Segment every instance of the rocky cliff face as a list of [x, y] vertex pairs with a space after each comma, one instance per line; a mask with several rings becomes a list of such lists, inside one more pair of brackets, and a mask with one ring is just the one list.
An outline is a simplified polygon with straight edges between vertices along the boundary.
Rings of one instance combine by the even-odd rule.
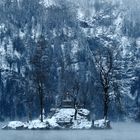
[[[137, 1], [134, 2], [135, 6], [128, 1], [122, 1], [92, 0], [87, 2], [86, 0], [75, 1], [55, 0], [18, 0], [3, 0], [0, 4], [0, 55], [1, 59], [0, 84], [0, 103], [1, 109], [0, 111], [1, 117], [17, 118], [26, 116], [30, 110], [31, 105], [33, 117], [38, 115], [38, 99], [32, 79], [32, 66], [30, 62], [37, 44], [37, 41], [40, 35], [44, 36], [48, 47], [47, 51], [49, 52], [47, 60], [51, 65], [47, 65], [48, 69], [46, 72], [48, 79], [45, 86], [45, 108], [46, 113], [52, 105], [60, 104], [64, 93], [69, 92], [75, 94], [77, 85], [78, 87], [77, 102], [84, 104], [85, 107], [94, 111], [97, 116], [102, 116], [102, 90], [98, 78], [99, 76], [92, 59], [90, 52], [99, 47], [107, 47], [113, 50], [114, 79], [116, 87], [117, 94], [120, 100], [122, 108], [120, 109], [120, 104], [116, 106], [116, 98], [110, 105], [110, 116], [118, 116], [123, 113], [127, 116], [136, 119], [139, 114], [140, 74], [139, 76], [140, 66], [139, 57], [140, 47], [140, 33], [138, 29], [140, 24], [138, 14]], [[114, 114], [114, 108], [118, 108]], [[120, 114], [118, 110], [122, 110]]]

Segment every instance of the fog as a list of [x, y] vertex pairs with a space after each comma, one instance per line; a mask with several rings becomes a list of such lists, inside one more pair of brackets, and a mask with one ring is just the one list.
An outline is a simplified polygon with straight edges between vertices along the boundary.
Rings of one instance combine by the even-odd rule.
[[43, 131], [31, 131], [33, 130], [24, 131], [4, 130], [0, 130], [0, 140], [139, 140], [140, 138], [140, 131], [139, 133], [140, 128], [140, 124], [132, 123], [114, 123], [112, 124], [113, 128], [112, 130], [67, 130]]

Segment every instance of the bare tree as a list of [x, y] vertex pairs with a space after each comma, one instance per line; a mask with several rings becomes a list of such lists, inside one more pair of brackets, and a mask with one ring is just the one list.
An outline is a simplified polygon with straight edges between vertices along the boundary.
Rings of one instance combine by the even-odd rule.
[[111, 84], [112, 78], [113, 61], [112, 54], [111, 49], [110, 51], [107, 47], [105, 50], [101, 50], [99, 49], [95, 51], [94, 56], [95, 64], [97, 68], [97, 70], [99, 74], [100, 78], [100, 82], [102, 86], [103, 90], [103, 95], [104, 111], [104, 118], [107, 119], [108, 113], [109, 104], [110, 100], [110, 92], [109, 92]]
[[43, 36], [41, 36], [38, 41], [37, 44], [37, 46], [34, 54], [32, 60], [33, 68], [34, 80], [37, 87], [37, 93], [39, 98], [40, 110], [40, 119], [42, 123], [43, 121], [43, 114], [44, 104], [44, 100], [45, 94], [44, 96], [44, 91], [46, 80], [46, 74], [45, 63], [44, 58], [45, 56], [46, 42]]

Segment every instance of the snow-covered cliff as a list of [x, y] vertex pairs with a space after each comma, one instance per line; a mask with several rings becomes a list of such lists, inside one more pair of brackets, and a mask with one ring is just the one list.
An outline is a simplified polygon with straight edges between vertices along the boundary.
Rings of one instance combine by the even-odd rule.
[[[102, 90], [98, 80], [99, 76], [92, 59], [89, 51], [99, 47], [107, 47], [113, 49], [114, 82], [120, 104], [116, 104], [116, 97], [110, 105], [110, 116], [116, 119], [117, 114], [123, 114], [128, 117], [135, 119], [138, 119], [139, 114], [140, 76], [140, 63], [139, 59], [140, 49], [140, 35], [139, 28], [140, 23], [138, 14], [135, 14], [140, 11], [137, 7], [137, 2], [135, 1], [134, 7], [129, 0], [127, 2], [122, 0], [113, 1], [101, 0], [52, 0], [18, 0], [5, 0], [5, 1], [0, 2], [0, 57], [1, 64], [0, 69], [0, 104], [1, 108], [0, 113], [0, 119], [6, 117], [13, 119], [24, 117], [28, 115], [28, 112], [32, 112], [32, 116], [38, 116], [39, 112], [38, 105], [39, 107], [38, 98], [33, 81], [32, 68], [31, 61], [37, 45], [37, 41], [40, 35], [44, 36], [48, 47], [46, 51], [48, 55], [43, 59], [48, 61], [43, 63], [47, 68], [46, 72], [48, 79], [45, 86], [45, 109], [46, 115], [50, 108], [56, 104], [60, 105], [64, 93], [68, 91], [72, 93], [76, 91], [77, 84], [78, 88], [77, 102], [84, 104], [85, 107], [93, 111], [98, 117], [102, 115], [103, 106], [102, 97]], [[111, 95], [116, 95], [111, 91]]]

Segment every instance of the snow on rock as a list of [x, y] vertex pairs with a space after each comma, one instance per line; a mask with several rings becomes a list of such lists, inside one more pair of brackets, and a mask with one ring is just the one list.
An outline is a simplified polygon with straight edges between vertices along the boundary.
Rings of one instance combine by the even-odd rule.
[[73, 129], [90, 129], [92, 125], [92, 122], [87, 120], [88, 119], [83, 119], [81, 120], [75, 120], [73, 121], [73, 125], [70, 127]]
[[62, 128], [68, 127], [71, 123], [72, 125], [72, 121], [75, 111], [75, 110], [71, 108], [69, 109], [56, 109], [55, 113], [54, 114], [51, 118], [47, 120], [52, 128], [54, 127], [58, 127], [58, 126]]
[[75, 109], [71, 108], [65, 108], [61, 109], [56, 109], [55, 113], [54, 114], [51, 118], [47, 120], [49, 122], [50, 126], [55, 127], [65, 128], [74, 129], [87, 129], [91, 128], [92, 123], [88, 120], [88, 116], [90, 112], [86, 109], [78, 109], [77, 116], [76, 120], [74, 120]]
[[54, 118], [58, 121], [61, 120], [68, 121], [73, 117], [75, 110], [71, 108], [69, 109], [57, 109], [55, 114], [54, 114], [52, 118]]
[[8, 125], [3, 126], [2, 129], [18, 129], [16, 130], [23, 129], [27, 129], [31, 130], [36, 129], [38, 130], [43, 129], [48, 129], [49, 128], [49, 124], [48, 123], [44, 121], [45, 122], [41, 122], [40, 120], [34, 120], [27, 123], [27, 122], [16, 121], [12, 121], [8, 123]]
[[2, 127], [2, 129], [20, 129], [26, 127], [26, 126], [23, 122], [17, 121], [13, 121], [9, 122], [9, 124]]
[[45, 122], [41, 122], [40, 120], [34, 120], [32, 121], [28, 123], [27, 122], [28, 129], [47, 129], [48, 127], [48, 123], [44, 121]]
[[56, 119], [54, 118], [50, 118], [52, 119], [47, 119], [48, 124], [49, 122], [50, 128], [60, 128], [60, 126], [56, 123]]
[[108, 120], [102, 119], [100, 120], [96, 120], [94, 123], [94, 128], [104, 129], [109, 128], [107, 129], [111, 128], [110, 123], [110, 121]]
[[78, 114], [82, 114], [86, 116], [89, 115], [90, 111], [86, 109], [79, 109], [78, 112]]

